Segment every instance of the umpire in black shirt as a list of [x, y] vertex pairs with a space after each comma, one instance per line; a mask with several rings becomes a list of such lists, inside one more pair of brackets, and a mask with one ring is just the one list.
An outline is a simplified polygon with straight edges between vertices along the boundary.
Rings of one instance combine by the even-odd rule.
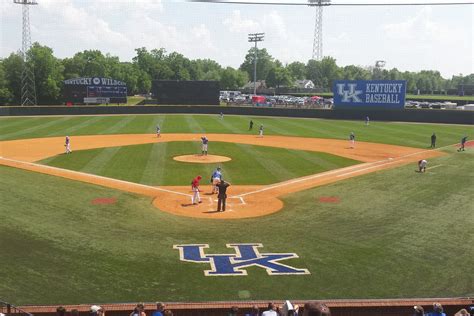
[[218, 205], [217, 212], [221, 212], [220, 211], [224, 212], [226, 207], [226, 197], [227, 199], [226, 189], [231, 185], [223, 180], [222, 180], [217, 184], [218, 190]]

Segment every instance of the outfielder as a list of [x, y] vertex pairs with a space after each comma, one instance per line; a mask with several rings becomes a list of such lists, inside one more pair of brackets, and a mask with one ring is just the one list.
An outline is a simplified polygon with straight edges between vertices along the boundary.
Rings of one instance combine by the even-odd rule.
[[212, 194], [217, 193], [219, 193], [218, 186], [217, 186], [223, 179], [221, 169], [219, 166], [212, 174], [211, 177], [212, 190]]
[[200, 192], [199, 187], [200, 184], [199, 183], [202, 178], [200, 175], [198, 176], [192, 180], [191, 187], [191, 188], [193, 192], [192, 200], [192, 204], [195, 205], [202, 202], [201, 201], [201, 200], [199, 192]]
[[66, 136], [65, 139], [65, 145], [64, 145], [66, 148], [66, 152], [64, 153], [68, 154], [71, 153], [70, 143], [70, 139], [69, 136]]
[[465, 143], [467, 142], [467, 138], [469, 137], [465, 136], [461, 139], [461, 145], [459, 149], [458, 148], [458, 152], [463, 151], [465, 151]]
[[208, 151], [208, 142], [209, 142], [206, 136], [202, 136], [201, 138], [202, 148], [202, 155], [207, 155]]

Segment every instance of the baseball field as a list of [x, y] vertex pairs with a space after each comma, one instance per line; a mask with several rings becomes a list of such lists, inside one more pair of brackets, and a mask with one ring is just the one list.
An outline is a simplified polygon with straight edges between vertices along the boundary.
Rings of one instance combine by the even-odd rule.
[[[468, 142], [465, 151], [457, 152], [461, 136], [474, 137], [474, 126], [377, 122], [345, 121], [235, 116], [191, 115], [24, 117], [0, 119], [0, 297], [16, 304], [61, 304], [145, 301], [192, 301], [359, 298], [440, 297], [474, 296], [474, 232], [474, 147]], [[211, 195], [210, 175], [217, 166], [222, 167], [224, 178], [229, 183], [227, 212], [215, 212], [217, 195]], [[191, 205], [190, 181], [201, 174], [201, 205]], [[203, 134], [209, 138], [209, 158], [200, 156], [200, 138]], [[429, 160], [426, 173], [416, 172], [419, 159]], [[64, 154], [64, 137], [70, 135], [72, 154]], [[437, 149], [428, 149], [433, 131], [437, 136]], [[356, 136], [355, 147], [351, 148], [348, 138], [352, 131]], [[264, 137], [256, 137], [261, 123], [265, 129]], [[189, 155], [188, 162], [174, 160], [183, 155]], [[154, 134], [157, 123], [161, 128], [161, 138]], [[226, 157], [226, 161], [212, 160], [214, 156]], [[255, 123], [249, 131], [250, 119]]]

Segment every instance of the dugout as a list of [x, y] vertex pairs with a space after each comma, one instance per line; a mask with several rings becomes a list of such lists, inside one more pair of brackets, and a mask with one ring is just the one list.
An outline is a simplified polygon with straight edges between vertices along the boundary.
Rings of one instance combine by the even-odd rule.
[[63, 100], [64, 104], [94, 104], [113, 103], [111, 104], [127, 103], [127, 84], [121, 81], [109, 78], [89, 77], [84, 78], [76, 78], [65, 80], [63, 88]]
[[220, 87], [218, 81], [187, 81], [165, 80], [153, 80], [152, 92], [158, 104], [169, 105], [219, 105]]

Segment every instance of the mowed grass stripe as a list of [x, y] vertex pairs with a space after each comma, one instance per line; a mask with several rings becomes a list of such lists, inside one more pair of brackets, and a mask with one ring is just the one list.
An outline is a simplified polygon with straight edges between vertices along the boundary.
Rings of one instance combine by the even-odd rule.
[[138, 145], [120, 147], [118, 151], [110, 158], [108, 164], [103, 168], [103, 172], [101, 174], [105, 176], [139, 183], [142, 178], [144, 170], [152, 148], [151, 144], [147, 144], [146, 146]]
[[167, 169], [166, 166], [167, 151], [168, 143], [164, 142], [165, 143], [158, 143], [152, 144], [152, 148], [144, 169], [144, 171], [140, 180], [140, 183], [150, 185], [154, 185], [158, 183], [163, 183], [164, 175]]
[[[194, 115], [186, 115], [188, 116], [184, 116], [185, 122], [186, 120], [186, 125], [188, 126], [191, 131], [191, 133], [204, 133], [205, 131], [204, 127], [199, 124]], [[210, 126], [206, 127], [209, 128], [209, 127]]]
[[98, 152], [98, 154], [87, 162], [80, 171], [87, 173], [101, 174], [103, 170], [107, 167], [113, 157], [117, 154], [121, 147], [111, 147], [109, 148], [104, 148]]
[[[278, 182], [278, 177], [271, 172], [273, 171], [267, 164], [267, 160], [264, 158], [258, 156], [253, 148], [243, 144], [236, 144], [237, 147], [244, 153], [246, 161], [247, 166], [242, 173], [246, 173], [238, 178], [243, 178], [247, 177], [250, 181], [249, 183], [262, 181], [263, 178], [271, 183]], [[265, 176], [266, 172], [269, 175]]]
[[46, 120], [37, 121], [33, 126], [28, 126], [29, 124], [25, 124], [25, 128], [20, 128], [14, 131], [0, 135], [0, 140], [7, 139], [15, 139], [20, 137], [26, 135], [36, 134], [44, 136], [48, 135], [49, 130], [56, 125], [61, 125], [65, 122], [69, 121], [73, 119], [73, 117], [63, 117], [61, 118], [50, 118]]
[[136, 118], [132, 116], [126, 116], [124, 117], [117, 117], [115, 123], [112, 125], [108, 127], [103, 129], [103, 133], [106, 134], [116, 134], [120, 133], [120, 131], [132, 121]]
[[[1, 117], [0, 120], [0, 135], [3, 134], [10, 133], [18, 129], [17, 127], [25, 124], [25, 120], [22, 118], [9, 118]], [[40, 119], [40, 117], [34, 117], [29, 120], [30, 127], [32, 125], [36, 125], [36, 124]]]
[[71, 120], [64, 123], [53, 128], [48, 129], [50, 131], [47, 136], [52, 136], [60, 134], [65, 135], [63, 136], [70, 135], [74, 135], [78, 131], [82, 129], [89, 129], [93, 126], [104, 120], [97, 116], [95, 117], [81, 117], [75, 120]]

